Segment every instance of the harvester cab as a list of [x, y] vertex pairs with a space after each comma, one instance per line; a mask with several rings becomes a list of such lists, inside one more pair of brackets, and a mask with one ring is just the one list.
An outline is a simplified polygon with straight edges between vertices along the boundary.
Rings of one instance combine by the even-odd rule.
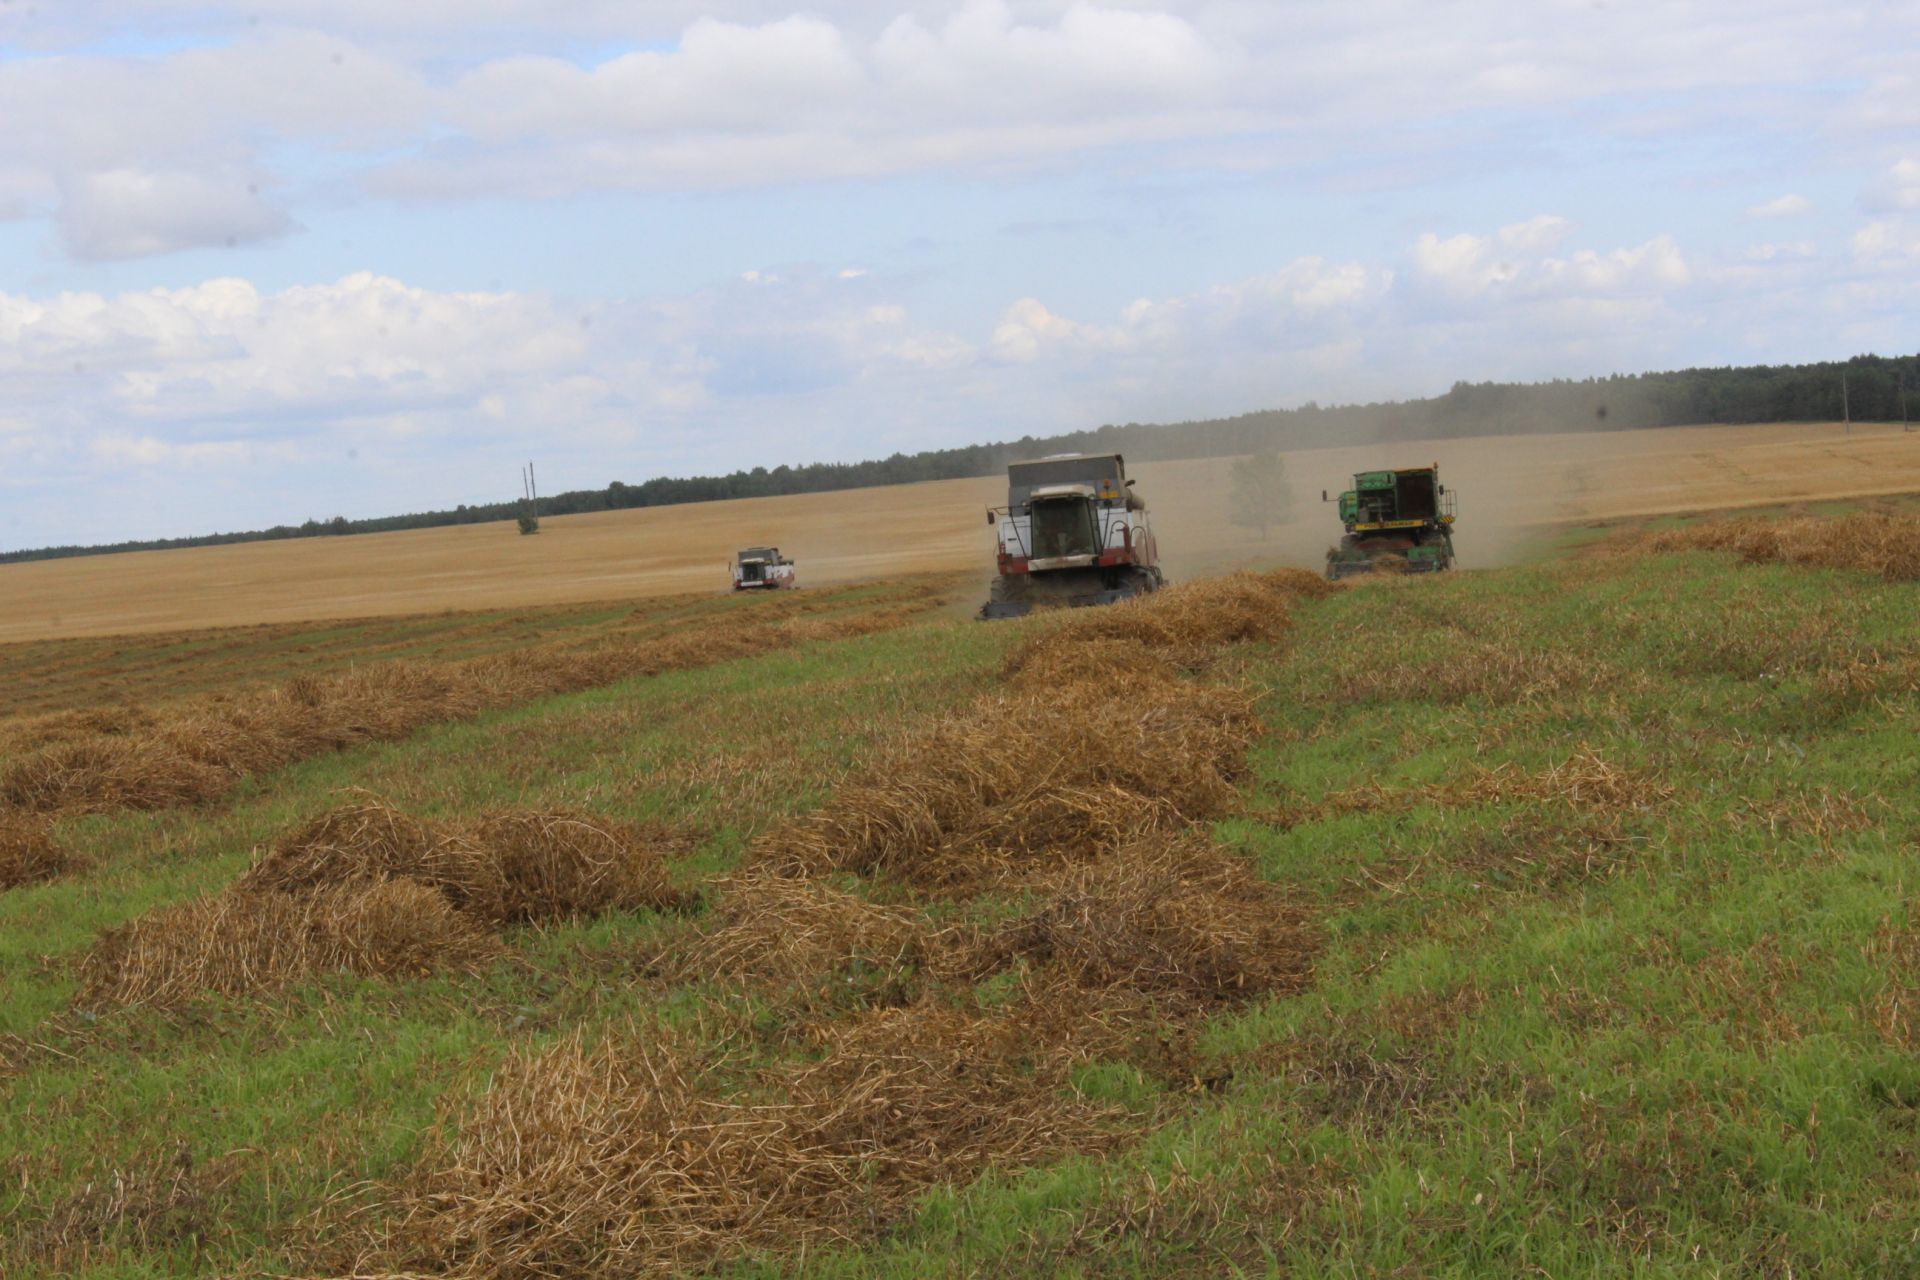
[[730, 566], [733, 591], [787, 589], [795, 587], [794, 561], [781, 555], [777, 547], [749, 547], [737, 552]]
[[1438, 465], [1424, 467], [1356, 473], [1353, 488], [1338, 495], [1338, 512], [1346, 532], [1339, 545], [1327, 553], [1327, 577], [1335, 579], [1378, 571], [1405, 572], [1437, 572], [1452, 568], [1455, 560], [1451, 535], [1455, 521], [1455, 498], [1439, 480]]
[[1143, 502], [1133, 491], [1120, 454], [1060, 455], [1009, 464], [1007, 506], [988, 509], [987, 518], [998, 534], [997, 573], [981, 618], [1021, 617], [1037, 606], [1077, 606], [1105, 604], [1157, 589], [1162, 583], [1155, 542]]

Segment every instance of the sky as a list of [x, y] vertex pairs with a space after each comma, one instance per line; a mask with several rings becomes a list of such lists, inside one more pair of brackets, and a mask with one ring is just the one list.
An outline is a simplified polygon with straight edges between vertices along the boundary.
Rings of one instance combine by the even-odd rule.
[[513, 499], [530, 458], [548, 490], [909, 451], [1097, 426], [1438, 393], [1455, 381], [1522, 380], [1920, 350], [1920, 3], [1753, 0], [1346, 0], [820, 0], [802, 7], [763, 0], [0, 0], [0, 549], [183, 535]]

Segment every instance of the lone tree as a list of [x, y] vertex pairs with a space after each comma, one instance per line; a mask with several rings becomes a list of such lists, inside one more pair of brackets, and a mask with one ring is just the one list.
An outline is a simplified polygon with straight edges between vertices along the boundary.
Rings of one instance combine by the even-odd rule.
[[1235, 462], [1230, 472], [1229, 519], [1233, 525], [1244, 528], [1258, 528], [1263, 541], [1271, 524], [1286, 522], [1290, 518], [1291, 498], [1284, 458], [1275, 451], [1265, 450]]

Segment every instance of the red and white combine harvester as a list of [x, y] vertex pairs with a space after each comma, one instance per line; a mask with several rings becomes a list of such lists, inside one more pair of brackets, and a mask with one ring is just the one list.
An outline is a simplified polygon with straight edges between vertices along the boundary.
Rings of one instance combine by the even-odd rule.
[[1163, 582], [1145, 503], [1133, 493], [1120, 454], [1060, 455], [1008, 465], [1008, 505], [988, 510], [988, 520], [998, 531], [998, 575], [978, 616], [991, 619], [1023, 616], [1037, 606], [1082, 606], [1108, 604], [1156, 590]]
[[777, 547], [750, 547], [737, 552], [731, 564], [732, 587], [733, 591], [790, 589], [796, 586], [793, 560], [782, 557]]

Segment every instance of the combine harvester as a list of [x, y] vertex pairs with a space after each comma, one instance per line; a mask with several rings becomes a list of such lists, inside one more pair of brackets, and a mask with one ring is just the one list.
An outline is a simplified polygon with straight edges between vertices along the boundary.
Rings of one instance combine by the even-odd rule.
[[1060, 455], [1008, 465], [1008, 504], [987, 510], [987, 521], [998, 530], [998, 575], [978, 616], [987, 619], [1022, 617], [1036, 607], [1076, 607], [1107, 604], [1156, 590], [1163, 581], [1144, 501], [1132, 493], [1120, 454]]
[[796, 586], [793, 560], [781, 557], [777, 547], [750, 547], [737, 552], [731, 564], [732, 590], [737, 591], [790, 589]]
[[1402, 572], [1437, 572], [1452, 568], [1455, 560], [1451, 534], [1455, 518], [1454, 498], [1440, 481], [1436, 464], [1426, 467], [1356, 473], [1353, 488], [1338, 495], [1339, 513], [1346, 532], [1339, 545], [1327, 551], [1327, 577], [1334, 580], [1377, 571]]

